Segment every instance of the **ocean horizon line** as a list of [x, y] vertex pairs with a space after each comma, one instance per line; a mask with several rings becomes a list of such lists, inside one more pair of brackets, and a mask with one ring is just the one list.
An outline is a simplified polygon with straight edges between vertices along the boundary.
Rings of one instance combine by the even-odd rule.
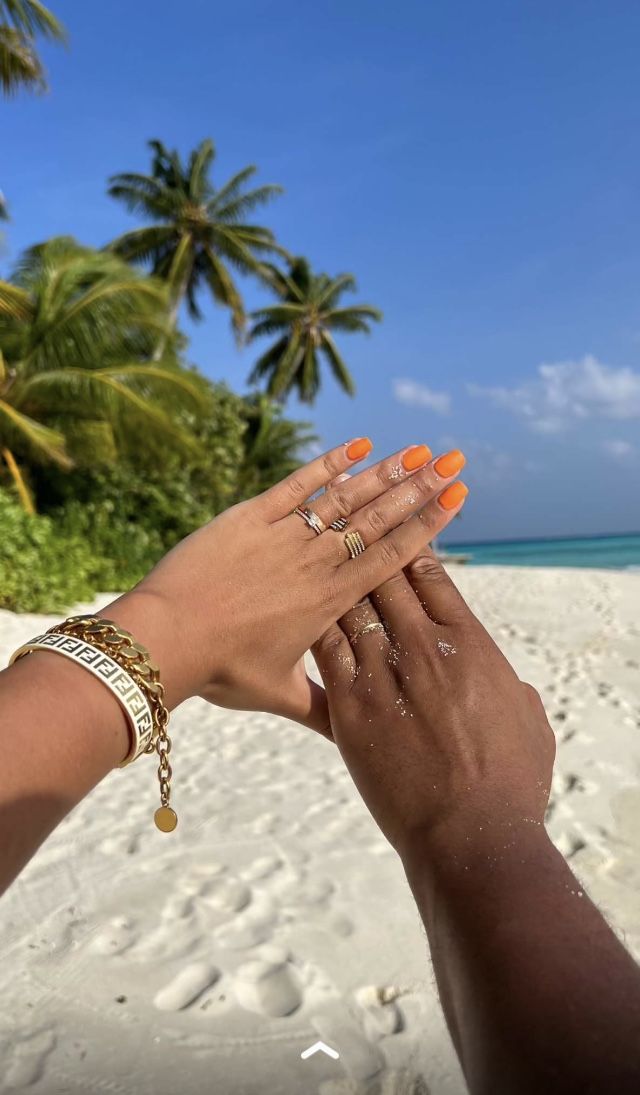
[[588, 540], [600, 540], [634, 538], [640, 537], [640, 529], [636, 531], [624, 532], [612, 532], [592, 534], [580, 534], [490, 539], [477, 539], [461, 541], [457, 540], [453, 541], [441, 539], [442, 546], [448, 548], [484, 547], [509, 545], [563, 542], [576, 542]]

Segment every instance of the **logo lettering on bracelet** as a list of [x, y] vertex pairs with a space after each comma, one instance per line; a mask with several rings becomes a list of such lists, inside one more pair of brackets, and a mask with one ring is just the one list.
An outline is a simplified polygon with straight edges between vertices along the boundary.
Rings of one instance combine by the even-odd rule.
[[52, 632], [36, 637], [33, 642], [45, 647], [49, 647], [68, 654], [72, 659], [91, 668], [92, 672], [109, 682], [109, 686], [122, 698], [122, 702], [135, 725], [139, 736], [139, 752], [143, 751], [152, 739], [153, 721], [149, 706], [140, 688], [119, 664], [101, 651], [74, 637], [58, 632]]

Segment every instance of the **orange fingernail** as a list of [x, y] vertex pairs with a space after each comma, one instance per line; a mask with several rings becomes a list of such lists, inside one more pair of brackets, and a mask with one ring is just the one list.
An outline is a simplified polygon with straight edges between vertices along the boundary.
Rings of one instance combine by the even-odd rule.
[[464, 466], [467, 461], [462, 451], [455, 449], [440, 457], [435, 463], [434, 467], [437, 474], [443, 478], [449, 477], [460, 471]]
[[406, 450], [401, 459], [404, 469], [408, 471], [415, 470], [425, 464], [431, 459], [432, 453], [428, 446], [423, 444], [413, 446]]
[[353, 461], [362, 459], [370, 453], [373, 447], [371, 440], [366, 437], [354, 439], [347, 444], [346, 453], [348, 458]]
[[465, 484], [461, 481], [457, 481], [449, 486], [439, 495], [438, 500], [441, 507], [446, 510], [451, 510], [463, 503], [469, 491]]

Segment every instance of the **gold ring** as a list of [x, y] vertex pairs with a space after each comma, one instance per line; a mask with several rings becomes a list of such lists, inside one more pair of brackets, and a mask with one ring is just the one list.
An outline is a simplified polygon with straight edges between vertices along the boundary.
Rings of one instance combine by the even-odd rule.
[[386, 635], [386, 630], [384, 626], [381, 622], [377, 621], [378, 622], [371, 622], [359, 631], [354, 634], [351, 640], [353, 642], [368, 633], [375, 631], [382, 630]]
[[350, 531], [345, 534], [344, 538], [344, 542], [349, 552], [351, 558], [355, 558], [359, 555], [365, 552], [366, 548], [362, 537], [358, 531]]
[[343, 517], [339, 517], [330, 524], [330, 528], [336, 531], [341, 532], [347, 527], [348, 523], [348, 519]]
[[296, 507], [293, 512], [302, 518], [309, 527], [318, 535], [327, 531], [327, 527], [320, 517], [312, 510], [306, 507]]

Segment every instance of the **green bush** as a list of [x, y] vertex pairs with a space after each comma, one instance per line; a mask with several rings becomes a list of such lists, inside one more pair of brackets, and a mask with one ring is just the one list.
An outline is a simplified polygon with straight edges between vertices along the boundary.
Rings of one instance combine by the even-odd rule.
[[0, 489], [0, 607], [14, 611], [33, 612], [62, 612], [75, 602], [92, 596], [96, 589], [96, 565], [90, 549], [80, 537], [73, 535], [63, 536], [49, 517], [27, 515], [9, 491]]

